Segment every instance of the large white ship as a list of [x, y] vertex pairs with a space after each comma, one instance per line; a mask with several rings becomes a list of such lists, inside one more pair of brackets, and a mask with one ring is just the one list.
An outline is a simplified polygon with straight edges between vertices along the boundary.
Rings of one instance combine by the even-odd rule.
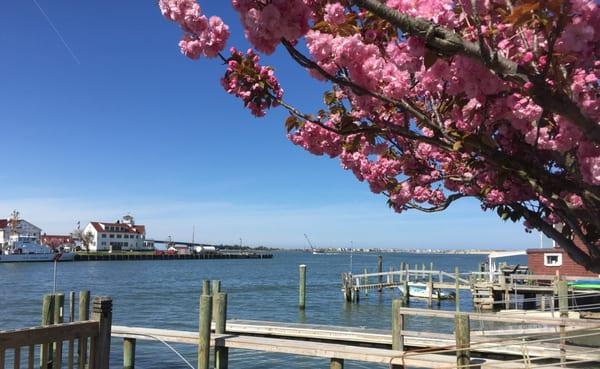
[[10, 224], [11, 234], [8, 243], [0, 248], [0, 263], [19, 262], [41, 262], [64, 261], [72, 261], [74, 258], [74, 253], [58, 252], [46, 246], [40, 244], [36, 237], [32, 237], [32, 235], [20, 232], [20, 223], [18, 217], [18, 212], [14, 211], [11, 217]]

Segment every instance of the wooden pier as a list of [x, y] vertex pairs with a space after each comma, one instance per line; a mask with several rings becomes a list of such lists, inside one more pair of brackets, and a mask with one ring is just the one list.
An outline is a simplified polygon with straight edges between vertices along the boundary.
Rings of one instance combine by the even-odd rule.
[[[343, 369], [345, 360], [351, 360], [389, 365], [393, 369], [409, 367], [432, 368], [540, 368], [555, 369], [583, 363], [600, 365], [600, 347], [583, 347], [570, 343], [577, 337], [593, 337], [597, 343], [600, 336], [600, 320], [568, 319], [568, 304], [560, 303], [560, 317], [550, 318], [500, 314], [462, 313], [406, 308], [396, 299], [393, 304], [391, 330], [386, 330], [306, 324], [242, 320], [227, 320], [227, 294], [222, 292], [219, 281], [204, 281], [201, 298], [199, 330], [185, 331], [112, 325], [111, 298], [94, 298], [92, 319], [88, 320], [89, 292], [80, 292], [78, 309], [80, 322], [73, 322], [76, 301], [74, 293], [69, 294], [69, 322], [65, 323], [64, 294], [48, 295], [44, 296], [42, 327], [0, 332], [0, 369], [7, 369], [7, 363], [15, 369], [23, 367], [51, 369], [69, 368], [109, 369], [110, 365], [110, 338], [123, 339], [123, 369], [135, 369], [135, 350], [143, 340], [190, 344], [198, 347], [198, 369], [207, 369], [213, 354], [216, 369], [228, 369], [230, 351], [239, 349], [322, 358], [330, 369]], [[412, 331], [405, 329], [406, 322], [414, 316], [454, 321], [455, 329], [453, 335], [438, 332]], [[511, 329], [497, 331], [483, 330], [483, 322], [506, 323], [513, 325]], [[23, 349], [27, 350], [27, 355], [22, 355]]]
[[[343, 273], [341, 290], [347, 302], [359, 302], [362, 295], [367, 296], [370, 291], [381, 291], [387, 289], [400, 289], [404, 291], [410, 291], [410, 287], [417, 287], [426, 288], [428, 295], [427, 299], [430, 305], [436, 299], [435, 290], [442, 290], [455, 291], [455, 296], [460, 296], [460, 290], [470, 291], [476, 309], [488, 310], [504, 308], [508, 309], [517, 303], [517, 295], [521, 296], [526, 308], [530, 307], [535, 308], [537, 300], [536, 296], [544, 296], [552, 297], [558, 295], [557, 287], [559, 282], [583, 279], [593, 279], [589, 277], [571, 277], [556, 275], [507, 274], [501, 272], [476, 272], [460, 273], [457, 268], [454, 273], [439, 270], [427, 269], [424, 263], [421, 270], [416, 264], [414, 269], [408, 269], [406, 264], [402, 263], [399, 269], [372, 273], [365, 272], [360, 274]], [[600, 291], [590, 290], [584, 290], [567, 287], [566, 293], [587, 295], [592, 294], [600, 295]], [[412, 296], [403, 292], [403, 297], [407, 302]], [[541, 297], [540, 304], [545, 300]], [[378, 270], [381, 268], [378, 262]]]

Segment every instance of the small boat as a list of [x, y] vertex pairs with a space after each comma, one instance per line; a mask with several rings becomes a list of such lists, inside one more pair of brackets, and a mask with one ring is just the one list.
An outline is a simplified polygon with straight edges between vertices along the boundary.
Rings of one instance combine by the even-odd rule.
[[597, 280], [576, 280], [568, 283], [569, 286], [574, 288], [575, 289], [597, 290], [596, 289], [600, 290], [600, 279], [595, 279]]
[[74, 258], [74, 253], [64, 252], [57, 252], [32, 240], [28, 241], [19, 240], [14, 242], [8, 247], [4, 249], [0, 256], [0, 263], [19, 262], [41, 262], [64, 261], [72, 261]]
[[55, 252], [50, 248], [35, 242], [17, 241], [8, 248], [6, 248], [0, 256], [0, 263], [13, 263], [22, 262], [45, 261], [70, 261], [75, 258], [75, 254], [71, 252]]
[[[409, 296], [417, 298], [429, 298], [429, 288], [427, 287], [409, 286]], [[432, 299], [443, 300], [455, 299], [456, 295], [454, 292], [447, 293], [438, 288], [434, 288], [432, 292]], [[403, 286], [398, 286], [398, 288], [403, 295], [405, 292]]]

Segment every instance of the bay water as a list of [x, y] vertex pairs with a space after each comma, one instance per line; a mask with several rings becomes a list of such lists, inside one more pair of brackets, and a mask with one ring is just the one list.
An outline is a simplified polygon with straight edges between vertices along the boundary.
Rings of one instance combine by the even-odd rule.
[[[371, 292], [367, 298], [363, 294], [358, 304], [345, 303], [341, 291], [341, 273], [351, 271], [361, 274], [365, 268], [372, 272], [376, 269], [378, 255], [383, 255], [383, 270], [399, 269], [401, 262], [407, 262], [410, 266], [434, 263], [434, 269], [453, 272], [456, 266], [463, 272], [478, 270], [478, 263], [486, 261], [485, 255], [383, 253], [347, 253], [314, 255], [309, 252], [275, 252], [273, 259], [210, 260], [102, 261], [58, 263], [57, 291], [66, 293], [88, 289], [93, 296], [110, 296], [113, 300], [113, 325], [120, 325], [194, 331], [198, 329], [199, 301], [201, 286], [204, 279], [220, 279], [223, 291], [228, 293], [228, 319], [244, 319], [390, 329], [392, 299], [400, 296], [398, 291]], [[40, 324], [42, 295], [53, 292], [53, 263], [12, 263], [0, 265], [0, 330], [34, 326]], [[326, 359], [313, 358], [239, 350], [230, 350], [230, 367], [247, 369], [296, 368], [323, 368], [329, 366]], [[142, 369], [188, 368], [186, 364], [163, 344], [149, 341], [138, 341], [136, 352], [136, 367]], [[449, 333], [454, 329], [451, 320], [409, 317], [407, 329]], [[299, 264], [307, 264], [307, 306], [304, 312], [298, 310]], [[111, 352], [111, 368], [122, 368], [122, 340], [113, 337]], [[195, 366], [197, 348], [190, 345], [173, 345], [176, 350]], [[472, 311], [472, 303], [467, 291], [461, 293], [461, 311]], [[384, 368], [384, 366], [354, 362], [348, 362], [346, 368]], [[440, 305], [434, 303], [432, 309], [455, 310], [454, 301], [442, 301]], [[409, 307], [427, 307], [427, 302], [414, 299]]]

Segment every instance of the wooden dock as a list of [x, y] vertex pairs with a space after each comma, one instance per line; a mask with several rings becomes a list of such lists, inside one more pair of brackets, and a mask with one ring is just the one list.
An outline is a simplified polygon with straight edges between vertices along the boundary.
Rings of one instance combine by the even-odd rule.
[[[360, 302], [361, 296], [365, 296], [372, 291], [382, 291], [386, 289], [398, 289], [410, 291], [410, 287], [417, 287], [426, 288], [429, 294], [428, 299], [430, 305], [436, 298], [434, 291], [439, 290], [455, 291], [455, 296], [460, 296], [460, 290], [470, 291], [475, 307], [479, 309], [488, 310], [504, 308], [508, 309], [516, 303], [516, 295], [522, 296], [525, 301], [525, 308], [535, 308], [537, 295], [556, 296], [558, 282], [592, 278], [586, 277], [572, 277], [553, 275], [505, 274], [501, 272], [477, 272], [459, 273], [458, 269], [453, 273], [439, 270], [427, 269], [424, 263], [422, 268], [408, 269], [403, 262], [398, 270], [380, 271], [372, 273], [365, 272], [360, 274], [343, 273], [341, 290], [347, 302]], [[594, 290], [584, 290], [567, 287], [567, 293], [571, 295], [577, 294], [586, 295], [600, 295], [600, 291]], [[406, 301], [411, 298], [410, 294], [403, 294]], [[379, 262], [378, 269], [382, 269]]]
[[272, 259], [274, 255], [270, 253], [252, 252], [228, 252], [210, 252], [195, 254], [166, 254], [134, 253], [136, 252], [128, 253], [109, 254], [103, 253], [77, 253], [74, 258], [74, 261], [128, 261], [151, 260], [194, 260], [217, 259]]
[[[574, 344], [576, 338], [587, 337], [598, 343], [600, 336], [600, 321], [592, 319], [572, 319], [568, 317], [568, 305], [562, 297], [567, 283], [561, 280], [558, 287], [561, 292], [559, 308], [560, 315], [556, 317], [525, 316], [521, 313], [464, 313], [403, 307], [400, 300], [393, 300], [390, 330], [278, 322], [243, 320], [227, 320], [227, 294], [221, 291], [220, 281], [204, 281], [200, 301], [200, 319], [198, 331], [188, 331], [112, 325], [112, 300], [106, 297], [94, 299], [92, 319], [89, 319], [89, 291], [79, 293], [78, 322], [74, 318], [76, 308], [75, 293], [69, 293], [68, 324], [65, 306], [65, 294], [44, 295], [42, 313], [42, 327], [0, 332], [0, 369], [5, 369], [12, 364], [13, 369], [41, 367], [45, 368], [62, 369], [65, 356], [67, 369], [110, 369], [110, 337], [123, 339], [123, 369], [135, 369], [135, 349], [139, 342], [148, 340], [170, 343], [190, 344], [198, 347], [198, 369], [228, 369], [229, 351], [238, 349], [323, 358], [331, 369], [343, 369], [346, 360], [389, 365], [393, 369], [410, 367], [429, 368], [477, 368], [498, 369], [521, 368], [533, 369], [538, 368], [556, 369], [584, 363], [600, 367], [600, 343], [588, 348]], [[413, 317], [450, 320], [454, 326], [454, 333], [406, 330], [407, 322]], [[504, 330], [484, 330], [483, 322], [510, 324], [511, 328]], [[209, 366], [213, 354], [215, 366]], [[40, 366], [34, 365], [39, 358]]]

